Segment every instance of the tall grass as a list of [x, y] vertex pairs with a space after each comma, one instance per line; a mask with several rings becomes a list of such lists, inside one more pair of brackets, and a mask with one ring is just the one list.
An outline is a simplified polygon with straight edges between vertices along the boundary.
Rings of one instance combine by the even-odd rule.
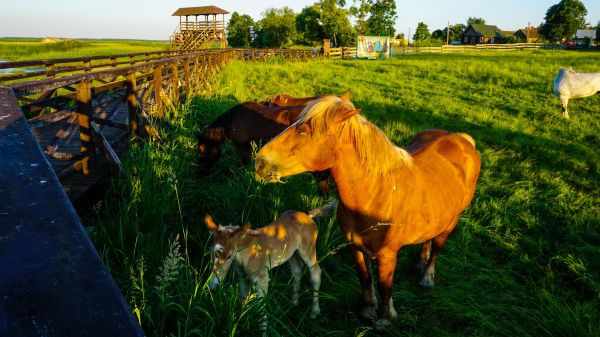
[[209, 250], [210, 236], [201, 221], [208, 212], [220, 223], [266, 225], [287, 209], [309, 210], [327, 202], [318, 196], [311, 176], [306, 174], [286, 179], [286, 184], [265, 184], [255, 180], [252, 168], [242, 165], [231, 144], [226, 145], [221, 159], [207, 176], [197, 175], [194, 135], [227, 108], [246, 100], [260, 100], [275, 93], [285, 92], [299, 96], [350, 91], [355, 104], [397, 144], [404, 145], [420, 130], [437, 128], [469, 133], [475, 138], [482, 161], [482, 170], [475, 197], [438, 260], [437, 286], [432, 289], [419, 288], [415, 268], [419, 247], [409, 246], [399, 252], [393, 296], [399, 315], [389, 331], [394, 336], [594, 336], [600, 331], [600, 218], [599, 158], [600, 96], [571, 101], [571, 121], [562, 120], [559, 101], [551, 92], [552, 79], [560, 66], [571, 66], [580, 72], [598, 71], [600, 55], [582, 52], [532, 52], [431, 55], [418, 54], [386, 61], [325, 61], [290, 63], [277, 60], [265, 63], [234, 62], [226, 67], [210, 91], [175, 110], [161, 124], [163, 143], [134, 142], [125, 160], [125, 177], [115, 181], [97, 213], [83, 220], [96, 228], [94, 242], [148, 336], [242, 336], [256, 334], [263, 304], [269, 315], [269, 336], [372, 336], [371, 324], [358, 318], [361, 294], [352, 258], [348, 255], [335, 219], [319, 219], [318, 255], [323, 272], [320, 316], [314, 321], [309, 318], [309, 281], [304, 279], [299, 307], [290, 307], [291, 276], [286, 267], [273, 269], [269, 295], [264, 303], [239, 298], [235, 274], [229, 277], [223, 287], [211, 293], [206, 285], [211, 272]]

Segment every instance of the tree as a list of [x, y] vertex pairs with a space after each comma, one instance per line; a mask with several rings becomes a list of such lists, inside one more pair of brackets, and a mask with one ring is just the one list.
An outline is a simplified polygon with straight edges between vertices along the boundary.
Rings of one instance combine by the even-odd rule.
[[321, 43], [325, 36], [324, 30], [321, 21], [321, 13], [319, 4], [314, 4], [311, 6], [307, 6], [297, 15], [296, 20], [296, 27], [297, 31], [303, 35], [303, 43], [311, 45], [309, 44]]
[[414, 35], [413, 36], [413, 40], [416, 41], [424, 41], [430, 39], [431, 35], [429, 31], [428, 27], [425, 23], [421, 22], [419, 22], [417, 26], [417, 28]]
[[550, 41], [553, 42], [561, 42], [571, 38], [576, 33], [577, 29], [582, 28], [585, 24], [585, 17], [587, 14], [587, 10], [584, 5], [580, 0], [563, 0], [548, 9], [545, 17], [545, 21], [540, 28], [540, 34]]
[[368, 26], [367, 19], [369, 13], [371, 9], [371, 6], [367, 0], [359, 0], [359, 5], [357, 6], [355, 1], [355, 5], [350, 7], [349, 11], [350, 15], [354, 16], [356, 19], [356, 23], [354, 27], [358, 35], [363, 35], [367, 34], [368, 30]]
[[279, 47], [292, 45], [295, 40], [299, 39], [296, 29], [296, 14], [288, 6], [280, 9], [271, 8], [263, 13], [263, 18], [258, 22], [256, 30], [257, 34], [255, 41], [255, 45], [258, 47]]
[[440, 30], [442, 29], [437, 29], [431, 33], [431, 37], [435, 39], [441, 39], [445, 41], [446, 37], [445, 31], [448, 29]]
[[600, 43], [600, 21], [598, 21], [598, 23], [595, 29], [596, 29], [596, 34], [595, 41], [598, 43]]
[[396, 11], [396, 2], [393, 0], [368, 0], [370, 7], [370, 16], [367, 20], [368, 34], [384, 36], [394, 36], [395, 31]]
[[227, 30], [228, 34], [227, 35], [228, 44], [233, 47], [250, 47], [254, 39], [254, 34], [253, 30], [254, 22], [252, 18], [248, 15], [241, 15], [234, 11], [228, 23]]
[[[456, 41], [460, 41], [462, 35], [466, 27], [464, 24], [460, 23], [449, 26], [450, 27], [449, 42]], [[441, 38], [445, 41], [446, 40], [446, 36], [448, 29], [446, 26], [443, 30], [443, 38]]]
[[398, 33], [400, 34], [396, 35], [396, 39], [404, 40], [405, 38], [405, 34], [403, 33]]
[[473, 17], [469, 17], [467, 20], [467, 24], [466, 25], [467, 27], [472, 24], [486, 24], [486, 20], [482, 18]]
[[348, 18], [348, 11], [338, 6], [338, 0], [322, 0], [318, 3], [321, 11], [321, 23], [323, 27], [325, 37], [329, 38], [334, 41], [334, 45], [350, 45], [354, 43], [356, 33]]

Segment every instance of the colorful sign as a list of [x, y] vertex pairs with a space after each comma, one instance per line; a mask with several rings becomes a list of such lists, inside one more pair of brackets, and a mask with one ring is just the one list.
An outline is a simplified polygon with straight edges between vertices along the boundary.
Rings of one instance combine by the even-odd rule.
[[357, 58], [378, 59], [385, 59], [391, 56], [391, 40], [389, 37], [381, 36], [358, 36], [357, 51]]

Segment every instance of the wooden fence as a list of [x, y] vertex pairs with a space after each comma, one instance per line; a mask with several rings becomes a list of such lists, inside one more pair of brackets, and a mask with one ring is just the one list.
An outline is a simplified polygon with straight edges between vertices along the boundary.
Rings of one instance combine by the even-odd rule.
[[[92, 174], [94, 167], [97, 146], [115, 166], [120, 167], [120, 162], [110, 144], [100, 131], [100, 126], [123, 129], [142, 136], [157, 135], [148, 119], [151, 110], [159, 118], [165, 115], [165, 106], [172, 106], [173, 102], [188, 96], [194, 88], [207, 84], [223, 65], [235, 57], [234, 50], [203, 50], [189, 53], [173, 52], [162, 52], [62, 59], [1, 63], [3, 69], [44, 66], [44, 70], [0, 77], [0, 87], [8, 88], [16, 98], [22, 111], [33, 126], [42, 126], [71, 117], [79, 126], [81, 145], [79, 159], [72, 167], [88, 175]], [[94, 113], [102, 109], [102, 101], [126, 99], [129, 125], [98, 117]], [[24, 79], [29, 81], [1, 84], [5, 82]]]
[[446, 45], [435, 47], [392, 47], [392, 56], [396, 56], [414, 53], [455, 53], [468, 52], [491, 51], [505, 52], [506, 51], [528, 50], [537, 49], [564, 49], [564, 47], [559, 45], [550, 45], [527, 43], [520, 43], [516, 44], [488, 44], [466, 45]]
[[235, 56], [237, 60], [252, 61], [264, 61], [272, 57], [278, 57], [291, 60], [308, 60], [323, 56], [319, 54], [317, 49], [288, 49], [284, 48], [274, 49], [260, 48], [258, 49], [235, 49]]

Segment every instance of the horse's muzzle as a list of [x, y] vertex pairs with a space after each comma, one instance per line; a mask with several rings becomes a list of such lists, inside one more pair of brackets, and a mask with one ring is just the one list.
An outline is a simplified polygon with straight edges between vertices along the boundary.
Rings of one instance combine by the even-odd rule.
[[280, 182], [280, 175], [277, 171], [276, 167], [273, 165], [262, 156], [257, 156], [256, 159], [255, 169], [255, 173], [257, 178], [268, 182]]

